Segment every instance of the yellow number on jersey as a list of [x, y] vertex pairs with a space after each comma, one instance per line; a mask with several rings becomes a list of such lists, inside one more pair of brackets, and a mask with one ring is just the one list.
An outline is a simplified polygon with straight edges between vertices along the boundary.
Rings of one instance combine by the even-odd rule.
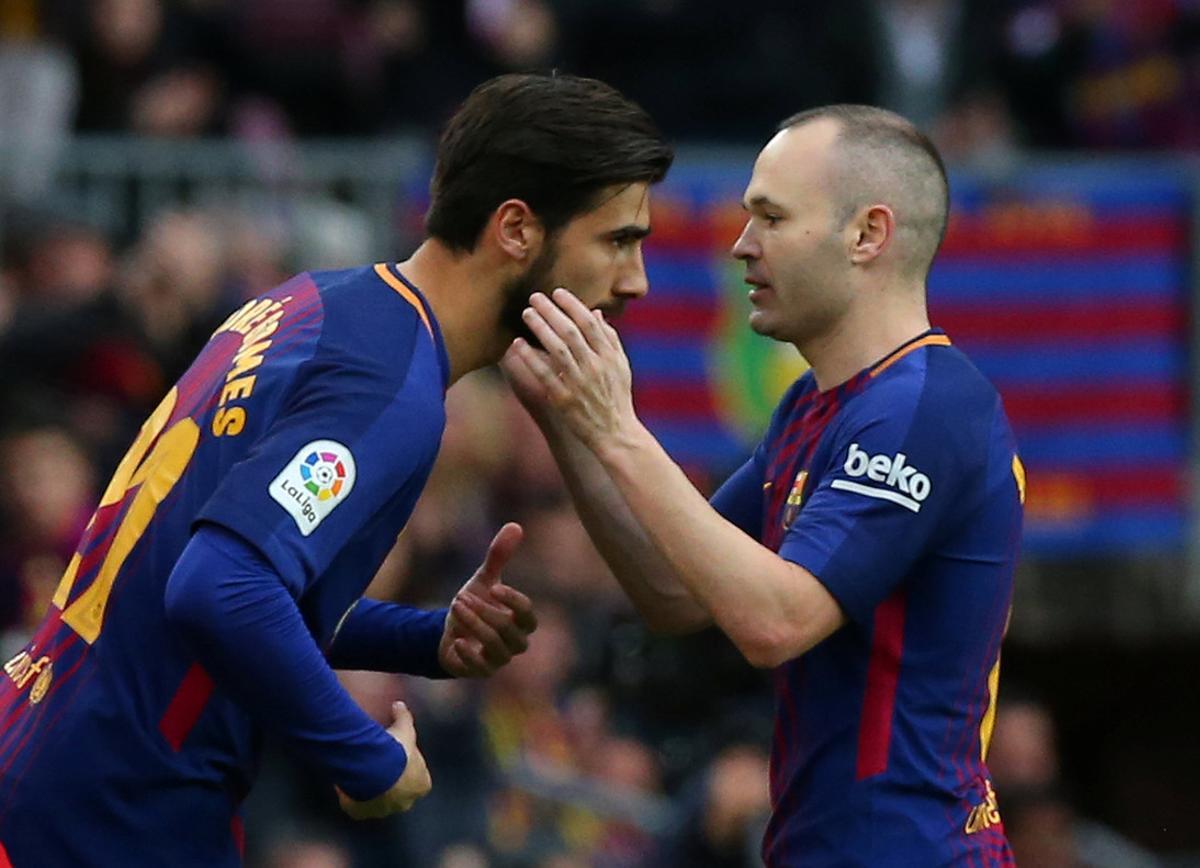
[[168, 430], [162, 433], [177, 400], [177, 389], [173, 388], [143, 425], [138, 437], [119, 465], [100, 502], [100, 508], [118, 503], [134, 489], [138, 490], [121, 523], [113, 535], [98, 574], [88, 589], [67, 607], [67, 601], [76, 578], [81, 556], [77, 553], [72, 559], [53, 597], [53, 603], [63, 610], [62, 620], [91, 645], [99, 637], [108, 600], [121, 567], [150, 524], [158, 507], [181, 477], [191, 459], [199, 440], [199, 427], [189, 416], [179, 420]]

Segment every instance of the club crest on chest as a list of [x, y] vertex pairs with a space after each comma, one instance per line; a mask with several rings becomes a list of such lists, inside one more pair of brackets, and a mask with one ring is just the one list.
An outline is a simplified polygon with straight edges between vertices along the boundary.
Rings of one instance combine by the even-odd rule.
[[808, 470], [800, 470], [796, 476], [791, 489], [786, 500], [781, 520], [782, 527], [785, 531], [791, 526], [798, 514], [803, 502], [804, 490], [808, 475]]

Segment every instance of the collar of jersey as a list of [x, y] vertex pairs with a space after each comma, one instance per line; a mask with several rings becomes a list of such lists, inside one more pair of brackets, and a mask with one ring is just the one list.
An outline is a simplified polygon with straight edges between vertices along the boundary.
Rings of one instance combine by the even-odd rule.
[[416, 309], [436, 348], [443, 377], [443, 389], [449, 388], [449, 361], [439, 323], [423, 293], [399, 271], [398, 267], [392, 263], [380, 263], [375, 266], [376, 273], [393, 289]]

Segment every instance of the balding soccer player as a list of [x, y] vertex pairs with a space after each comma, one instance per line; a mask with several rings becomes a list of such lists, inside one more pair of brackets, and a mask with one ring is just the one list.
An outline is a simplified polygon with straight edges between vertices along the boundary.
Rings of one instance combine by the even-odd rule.
[[431, 785], [406, 710], [387, 731], [364, 714], [338, 684], [331, 667], [392, 670], [429, 675], [487, 675], [523, 649], [534, 624], [529, 600], [500, 581], [500, 569], [521, 536], [517, 526], [503, 527], [480, 570], [446, 610], [427, 613], [358, 598], [412, 512], [440, 446], [446, 388], [467, 372], [497, 361], [518, 332], [529, 293], [570, 281], [588, 308], [614, 309], [647, 291], [640, 246], [648, 230], [649, 187], [666, 173], [673, 156], [648, 116], [606, 84], [569, 76], [512, 75], [480, 85], [450, 121], [438, 148], [426, 240], [406, 262], [300, 275], [231, 315], [156, 410], [113, 477], [33, 641], [6, 665], [0, 692], [0, 866], [223, 866], [239, 864], [237, 806], [252, 782], [261, 733], [270, 732], [339, 788], [343, 809], [357, 819], [407, 810]]
[[760, 153], [743, 200], [749, 218], [732, 254], [745, 263], [755, 332], [796, 346], [812, 366], [786, 393], [754, 455], [706, 503], [634, 415], [628, 362], [612, 327], [562, 291], [533, 297], [525, 319], [547, 352], [518, 340], [504, 360], [507, 374], [547, 435], [590, 532], [650, 626], [685, 633], [716, 622], [752, 664], [775, 670], [777, 716], [771, 766], [772, 813], [762, 850], [768, 868], [981, 866], [1012, 864], [985, 761], [1020, 530], [1024, 479], [1000, 396], [926, 316], [925, 279], [947, 224], [948, 192], [943, 164], [931, 143], [902, 117], [870, 107], [834, 106], [791, 117]]

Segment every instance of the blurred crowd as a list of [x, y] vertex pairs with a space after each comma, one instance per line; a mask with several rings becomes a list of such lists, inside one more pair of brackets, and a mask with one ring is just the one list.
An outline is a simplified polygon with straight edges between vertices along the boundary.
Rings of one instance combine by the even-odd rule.
[[[673, 138], [758, 143], [781, 117], [811, 105], [841, 100], [895, 107], [933, 130], [951, 157], [983, 160], [1013, 148], [1186, 148], [1200, 145], [1200, 3], [1190, 0], [856, 0], [805, 3], [759, 0], [753, 10], [708, 0], [0, 0], [0, 206], [8, 206], [0, 260], [0, 654], [19, 649], [43, 613], [102, 487], [147, 413], [231, 308], [301, 268], [335, 265], [298, 241], [226, 210], [180, 207], [154, 214], [133, 237], [116, 239], [90, 223], [30, 207], [48, 184], [55, 152], [72, 132], [261, 139], [385, 134], [436, 128], [475, 83], [499, 71], [555, 67], [606, 78], [646, 105]], [[541, 625], [529, 652], [489, 682], [433, 682], [360, 672], [343, 676], [357, 699], [383, 720], [397, 695], [409, 702], [435, 784], [432, 794], [408, 816], [388, 822], [353, 824], [340, 818], [331, 789], [268, 750], [262, 782], [246, 809], [250, 864], [282, 868], [407, 865], [441, 868], [737, 868], [753, 865], [768, 803], [766, 766], [772, 711], [769, 686], [718, 634], [664, 640], [643, 629], [583, 532], [540, 435], [497, 376], [483, 372], [451, 390], [442, 455], [411, 522], [373, 584], [370, 595], [420, 605], [444, 605], [474, 569], [499, 524], [517, 519], [527, 531], [510, 579], [536, 599]], [[1000, 708], [991, 763], [1004, 816], [1021, 864], [1059, 868], [1156, 865], [1115, 833], [1079, 816], [1059, 772], [1054, 721], [1045, 705], [1016, 691]]]
[[673, 138], [758, 143], [783, 116], [827, 102], [864, 102], [892, 107], [933, 131], [953, 159], [1008, 147], [1183, 148], [1200, 144], [1200, 5], [1193, 0], [761, 0], [751, 10], [723, 0], [118, 0], [0, 0], [0, 131], [46, 141], [66, 131], [176, 137], [369, 135], [436, 128], [475, 83], [503, 71], [556, 67], [604, 78], [642, 102]]

